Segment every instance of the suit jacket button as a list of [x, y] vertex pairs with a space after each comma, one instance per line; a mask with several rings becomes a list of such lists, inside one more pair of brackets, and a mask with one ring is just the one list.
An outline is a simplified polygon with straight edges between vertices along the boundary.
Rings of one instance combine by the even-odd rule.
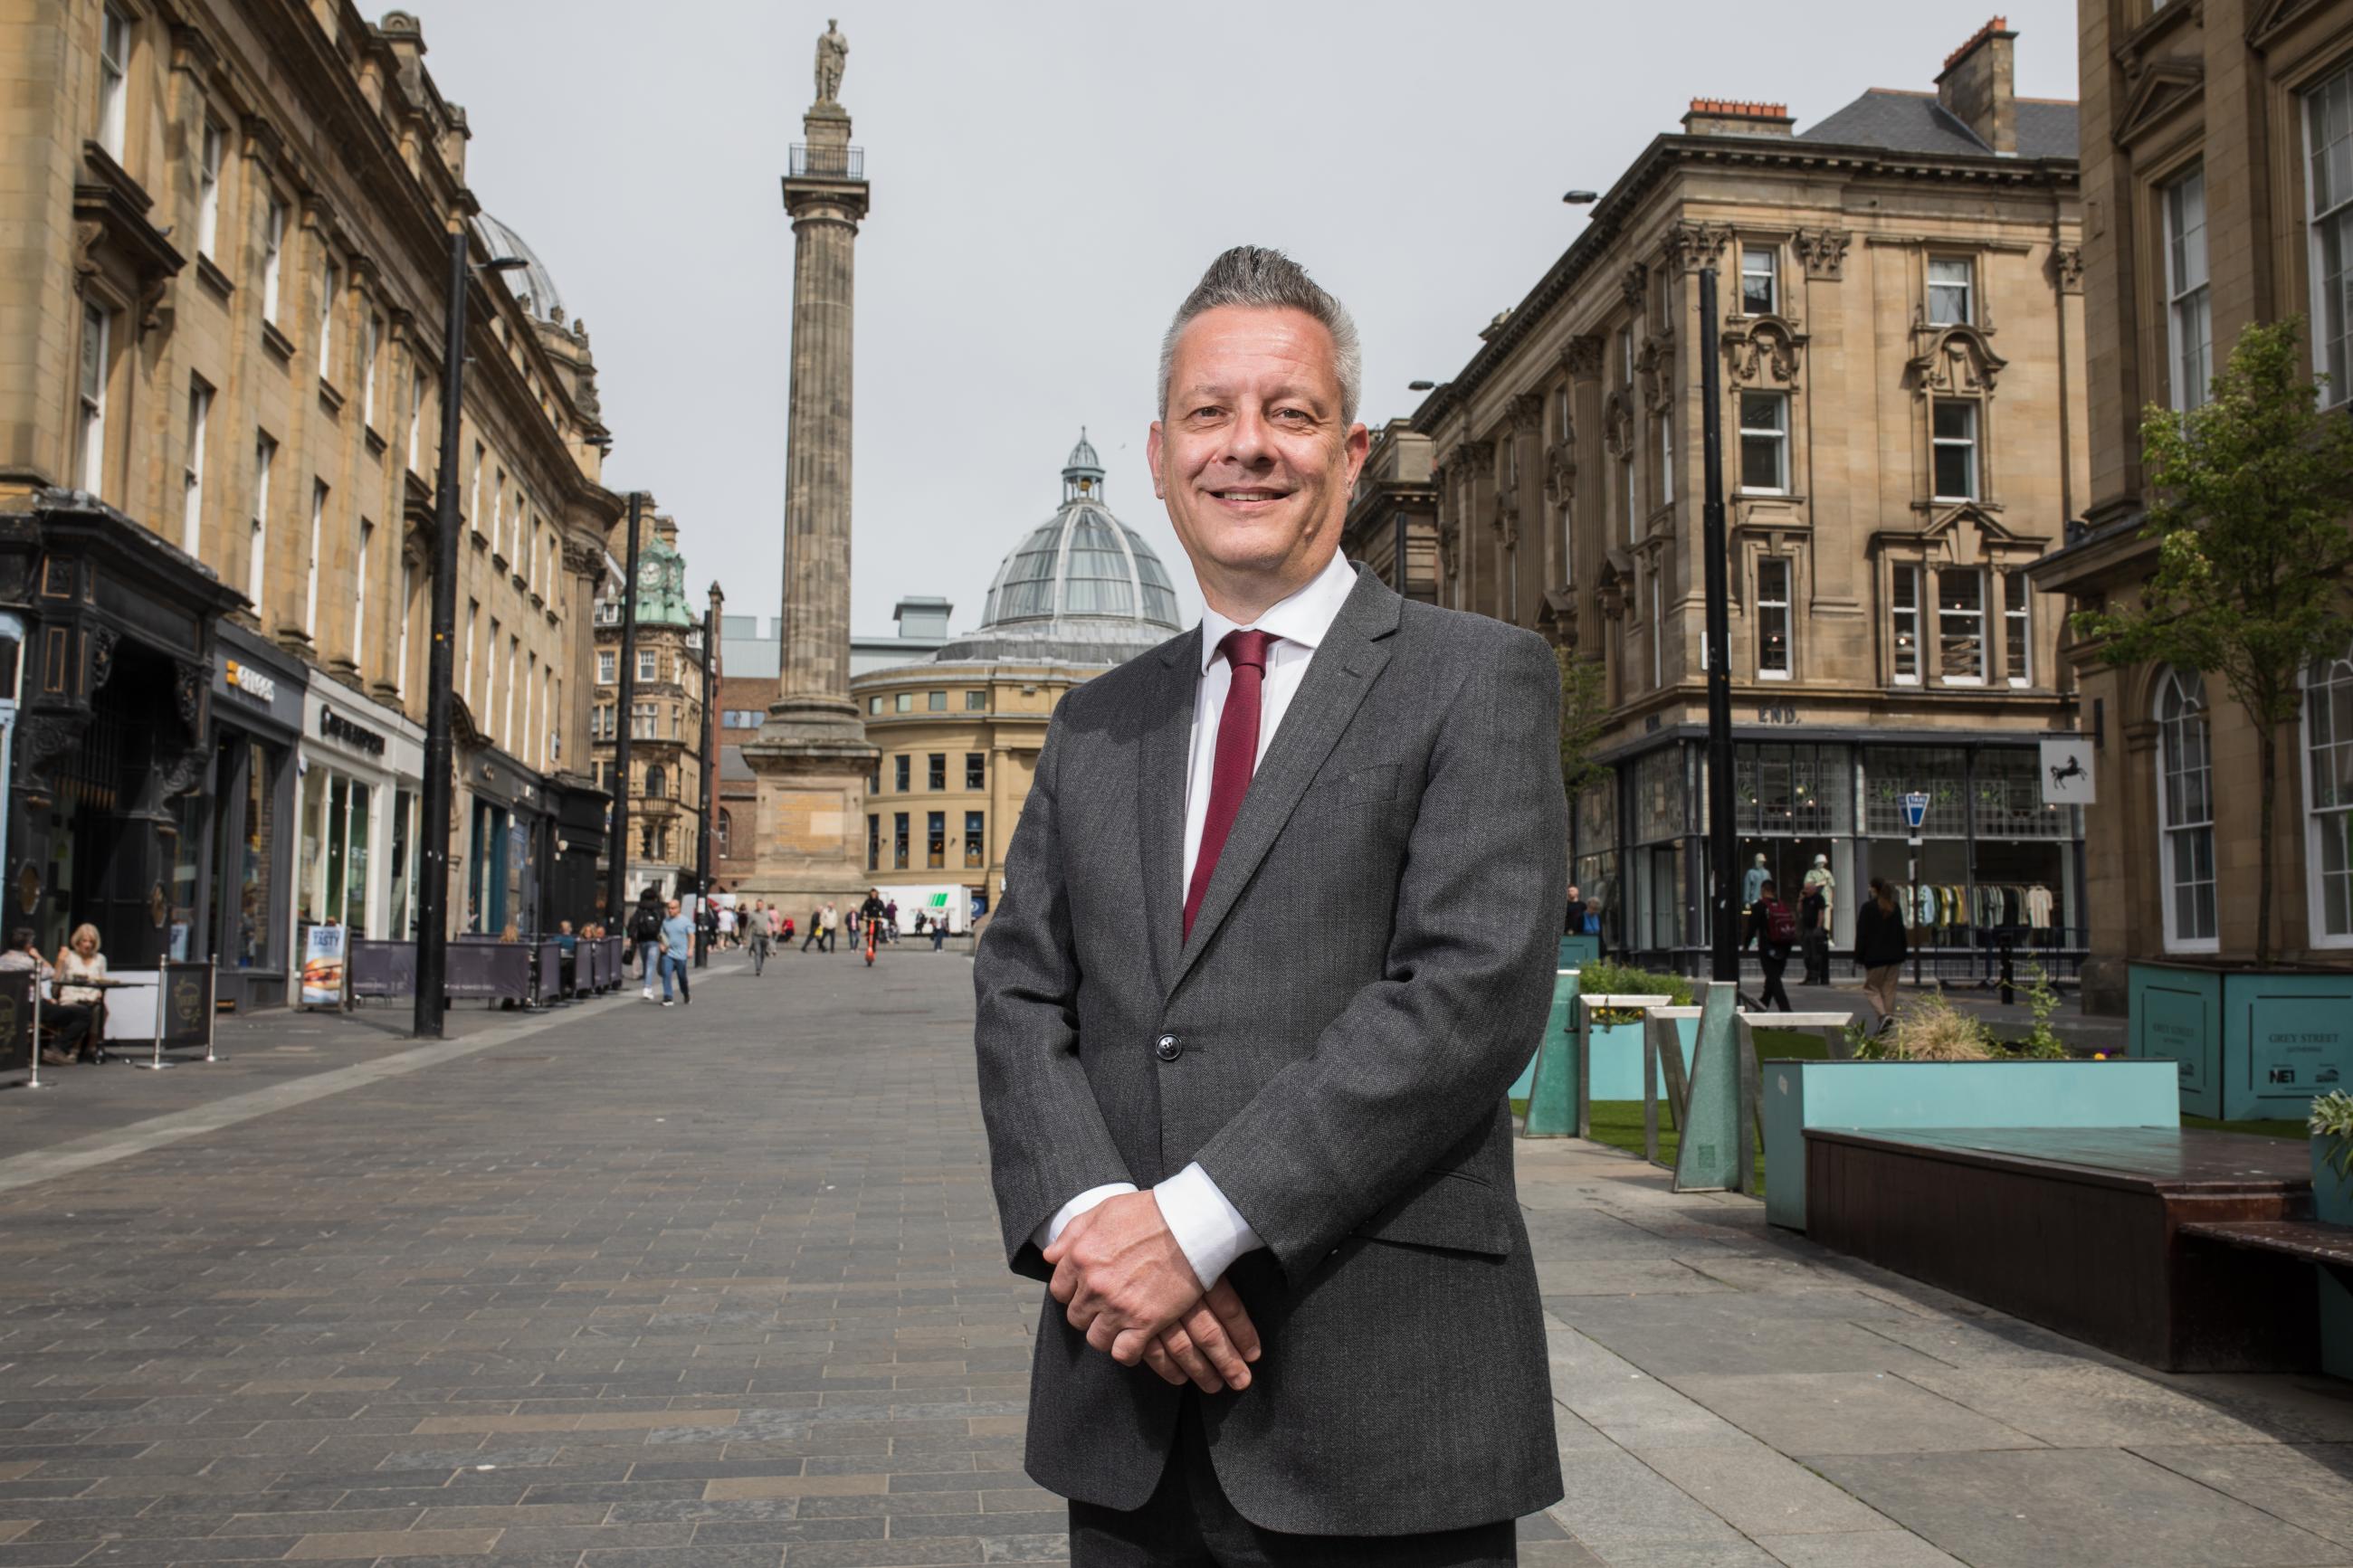
[[1173, 1034], [1164, 1034], [1155, 1041], [1155, 1054], [1162, 1062], [1174, 1062], [1181, 1056], [1184, 1048], [1181, 1040]]

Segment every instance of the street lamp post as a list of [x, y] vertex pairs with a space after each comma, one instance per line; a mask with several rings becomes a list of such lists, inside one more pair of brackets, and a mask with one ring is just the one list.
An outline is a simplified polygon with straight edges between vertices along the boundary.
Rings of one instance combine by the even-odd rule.
[[636, 611], [638, 603], [640, 521], [645, 492], [633, 490], [628, 496], [628, 518], [621, 618], [615, 770], [613, 778], [612, 836], [608, 857], [607, 898], [610, 925], [627, 931], [626, 869], [628, 857], [631, 750], [634, 720]]
[[[702, 786], [698, 838], [698, 891], [707, 904], [711, 892], [713, 839], [719, 795], [718, 682], [723, 665], [717, 648], [724, 595], [716, 580], [712, 584], [705, 619], [702, 663], [703, 707], [700, 775]], [[697, 967], [706, 966], [708, 943], [702, 921], [697, 920]]]
[[1719, 364], [1716, 269], [1711, 265], [1699, 271], [1700, 357], [1702, 374], [1704, 472], [1702, 552], [1704, 571], [1707, 747], [1708, 861], [1712, 875], [1708, 906], [1712, 921], [1712, 978], [1719, 982], [1738, 983], [1739, 931], [1736, 923], [1734, 756], [1729, 658], [1728, 544], [1724, 494], [1721, 374]]
[[[420, 795], [421, 829], [417, 973], [412, 1030], [416, 1037], [437, 1038], [443, 1035], [448, 900], [448, 851], [453, 827], [454, 786], [451, 722], [459, 516], [458, 498], [468, 292], [471, 280], [470, 228], [460, 221], [449, 234], [431, 621], [427, 682], [427, 731]], [[482, 263], [482, 271], [504, 271], [526, 265], [518, 258], [502, 258]]]

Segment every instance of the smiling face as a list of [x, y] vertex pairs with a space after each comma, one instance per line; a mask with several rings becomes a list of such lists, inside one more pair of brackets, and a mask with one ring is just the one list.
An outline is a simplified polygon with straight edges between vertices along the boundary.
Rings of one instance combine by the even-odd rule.
[[1304, 310], [1226, 306], [1207, 310], [1186, 325], [1176, 344], [1164, 416], [1151, 426], [1146, 451], [1159, 495], [1210, 605], [1245, 624], [1315, 577], [1338, 549], [1347, 500], [1367, 452], [1366, 429], [1343, 419], [1344, 398], [1331, 332]]

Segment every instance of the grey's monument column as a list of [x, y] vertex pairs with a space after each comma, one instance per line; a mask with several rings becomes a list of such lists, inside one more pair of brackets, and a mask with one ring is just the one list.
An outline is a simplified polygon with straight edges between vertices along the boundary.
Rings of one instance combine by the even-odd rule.
[[805, 116], [805, 143], [793, 148], [782, 195], [795, 232], [781, 651], [777, 693], [759, 732], [741, 749], [758, 778], [758, 867], [751, 891], [784, 899], [797, 918], [806, 918], [805, 900], [849, 900], [867, 887], [863, 822], [865, 788], [879, 754], [868, 742], [849, 691], [849, 643], [854, 243], [870, 202], [860, 149], [849, 145], [851, 120], [838, 100], [849, 45], [831, 21], [816, 52], [817, 100]]

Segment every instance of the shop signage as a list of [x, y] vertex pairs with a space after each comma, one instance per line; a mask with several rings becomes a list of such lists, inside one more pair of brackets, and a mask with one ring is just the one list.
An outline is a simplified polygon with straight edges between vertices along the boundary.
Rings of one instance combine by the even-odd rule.
[[2094, 755], [2090, 742], [2077, 736], [2054, 739], [2047, 738], [2039, 741], [2039, 778], [2043, 804], [2089, 805], [2096, 802]]
[[1757, 723], [1769, 725], [1796, 725], [1799, 721], [1799, 712], [1793, 706], [1787, 704], [1769, 704], [1759, 707], [1757, 710]]
[[306, 932], [301, 976], [301, 1003], [305, 1005], [332, 1005], [341, 1001], [345, 945], [345, 928], [339, 924], [330, 923], [311, 926]]
[[223, 679], [228, 689], [264, 705], [274, 703], [277, 693], [274, 678], [251, 666], [234, 659], [224, 660]]
[[360, 750], [381, 755], [386, 751], [386, 741], [381, 733], [358, 724], [329, 708], [322, 707], [319, 726], [321, 735]]

